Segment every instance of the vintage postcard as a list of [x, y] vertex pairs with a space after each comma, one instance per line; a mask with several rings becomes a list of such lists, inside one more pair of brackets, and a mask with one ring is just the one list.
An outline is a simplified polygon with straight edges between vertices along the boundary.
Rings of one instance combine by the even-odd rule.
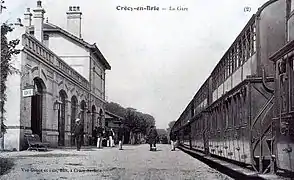
[[294, 177], [294, 24], [294, 0], [123, 0], [0, 0], [0, 23], [1, 27], [0, 62], [0, 179], [7, 180], [106, 179], [143, 180], [219, 179], [223, 180], [236, 179], [290, 179]]

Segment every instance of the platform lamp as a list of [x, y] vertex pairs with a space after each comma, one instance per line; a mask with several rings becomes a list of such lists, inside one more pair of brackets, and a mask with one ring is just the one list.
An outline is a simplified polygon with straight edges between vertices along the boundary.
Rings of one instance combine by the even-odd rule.
[[[54, 105], [53, 103], [53, 108], [54, 112], [56, 110], [58, 110], [58, 121], [60, 117], [60, 111], [62, 102], [59, 100], [55, 100]], [[59, 125], [58, 126], [59, 128]]]
[[[86, 113], [87, 115], [87, 127], [88, 141], [89, 145], [93, 144], [92, 143], [92, 139], [90, 135], [90, 133], [91, 132], [92, 135], [93, 129], [93, 120], [91, 116], [92, 114], [93, 116], [93, 111], [92, 113], [90, 109], [87, 109]], [[91, 130], [90, 132], [89, 130], [89, 123], [92, 122]]]
[[53, 110], [60, 110], [60, 105], [63, 103], [59, 100], [56, 100], [53, 105]]
[[[93, 125], [92, 126], [98, 126], [99, 124], [98, 125], [99, 121], [94, 121], [96, 118], [97, 115], [98, 116], [97, 120], [100, 120], [98, 119], [99, 117], [99, 113], [95, 111], [93, 111], [92, 114], [92, 119], [93, 123], [92, 121]], [[93, 128], [94, 128], [95, 127], [93, 127]], [[95, 115], [96, 115], [96, 116], [95, 116]]]
[[78, 114], [78, 118], [84, 121], [84, 118], [81, 117], [83, 112], [84, 112], [84, 109], [80, 108], [80, 110]]
[[101, 117], [99, 113], [96, 114], [98, 114], [97, 121], [97, 125], [100, 127], [102, 127]]
[[[53, 108], [54, 112], [56, 109], [58, 113], [58, 132], [60, 132], [60, 127], [61, 129], [60, 124], [60, 111], [62, 102], [59, 100], [55, 100], [54, 105], [53, 103]], [[60, 145], [59, 142], [58, 140], [58, 145]]]
[[95, 121], [95, 115], [99, 114], [94, 110], [95, 111], [90, 112], [91, 114], [92, 130], [96, 127], [94, 126], [97, 126], [97, 121]]

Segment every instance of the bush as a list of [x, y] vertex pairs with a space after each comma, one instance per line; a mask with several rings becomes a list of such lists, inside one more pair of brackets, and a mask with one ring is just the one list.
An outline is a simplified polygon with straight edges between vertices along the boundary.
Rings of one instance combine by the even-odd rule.
[[14, 165], [14, 163], [12, 159], [5, 158], [1, 158], [0, 156], [0, 176], [9, 172], [10, 168], [11, 170]]

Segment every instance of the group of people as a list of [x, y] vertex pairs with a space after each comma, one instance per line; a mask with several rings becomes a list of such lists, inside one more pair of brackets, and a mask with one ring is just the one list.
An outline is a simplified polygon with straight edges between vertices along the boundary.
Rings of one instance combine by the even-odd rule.
[[102, 147], [102, 143], [103, 141], [107, 142], [105, 143], [106, 145], [104, 146], [113, 147], [114, 147], [114, 136], [115, 134], [112, 128], [110, 130], [103, 128], [100, 126], [98, 127], [96, 126], [93, 131], [92, 133], [92, 137], [95, 145], [97, 144], [97, 148], [101, 148]]
[[[156, 143], [158, 139], [158, 134], [156, 129], [155, 126], [151, 126], [151, 128], [148, 133], [147, 136], [147, 142], [149, 143], [150, 147], [150, 151], [156, 151]], [[178, 135], [172, 132], [170, 134], [171, 147], [171, 151], [175, 151], [175, 149], [177, 145]]]
[[[92, 133], [92, 135], [94, 142], [97, 147], [98, 148], [102, 148], [102, 143], [104, 139], [106, 142], [106, 146], [113, 147], [115, 146], [114, 140], [115, 134], [112, 128], [109, 130], [105, 129], [100, 126], [99, 127], [95, 127], [95, 128]], [[84, 134], [84, 129], [82, 123], [81, 123], [79, 118], [77, 119], [76, 120], [76, 124], [74, 128], [74, 136], [76, 140], [77, 150], [80, 151], [82, 143], [83, 136]], [[119, 150], [122, 150], [123, 138], [124, 133], [123, 128], [121, 123], [120, 122], [117, 134], [117, 136], [116, 136], [119, 143]]]
[[[97, 148], [102, 148], [102, 141], [106, 139], [107, 145], [105, 146], [114, 147], [115, 145], [114, 140], [115, 134], [112, 128], [109, 130], [105, 129], [100, 126], [99, 127], [95, 127], [95, 128], [92, 133], [92, 136], [94, 140], [95, 143], [96, 141]], [[76, 124], [74, 130], [74, 135], [76, 140], [77, 150], [80, 151], [81, 146], [84, 133], [83, 125], [81, 124], [80, 119], [76, 119]], [[151, 127], [147, 135], [147, 142], [150, 146], [150, 151], [156, 151], [156, 143], [158, 139], [158, 134], [156, 129], [155, 126], [151, 126]], [[119, 143], [119, 150], [122, 150], [123, 139], [124, 135], [124, 131], [121, 123], [120, 122], [117, 134], [117, 139]], [[170, 136], [172, 151], [176, 150], [175, 149], [175, 145], [177, 140], [177, 135], [171, 132]]]

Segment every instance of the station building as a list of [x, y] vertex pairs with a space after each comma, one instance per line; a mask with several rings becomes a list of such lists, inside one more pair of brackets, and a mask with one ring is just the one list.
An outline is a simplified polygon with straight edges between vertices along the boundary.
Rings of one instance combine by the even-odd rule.
[[63, 29], [44, 20], [45, 9], [42, 6], [41, 1], [37, 1], [37, 6], [31, 11], [28, 7], [22, 21], [23, 27], [16, 27], [10, 36], [20, 40], [19, 48], [22, 52], [14, 57], [12, 61], [13, 68], [15, 72], [8, 77], [7, 86], [7, 101], [5, 107], [6, 112], [4, 115], [6, 119], [4, 122], [7, 127], [6, 133], [4, 135], [4, 148], [8, 150], [21, 150], [25, 149], [25, 134], [38, 134], [43, 142], [48, 142], [51, 147], [64, 146], [73, 146], [75, 143], [72, 132], [76, 118], [80, 118], [84, 126], [85, 135], [83, 139], [84, 145], [88, 145], [95, 126], [100, 125], [105, 126], [105, 71], [111, 69], [111, 67], [98, 48], [96, 44], [90, 44], [82, 39], [81, 25], [82, 13], [79, 6], [70, 6], [67, 13], [67, 28]]

